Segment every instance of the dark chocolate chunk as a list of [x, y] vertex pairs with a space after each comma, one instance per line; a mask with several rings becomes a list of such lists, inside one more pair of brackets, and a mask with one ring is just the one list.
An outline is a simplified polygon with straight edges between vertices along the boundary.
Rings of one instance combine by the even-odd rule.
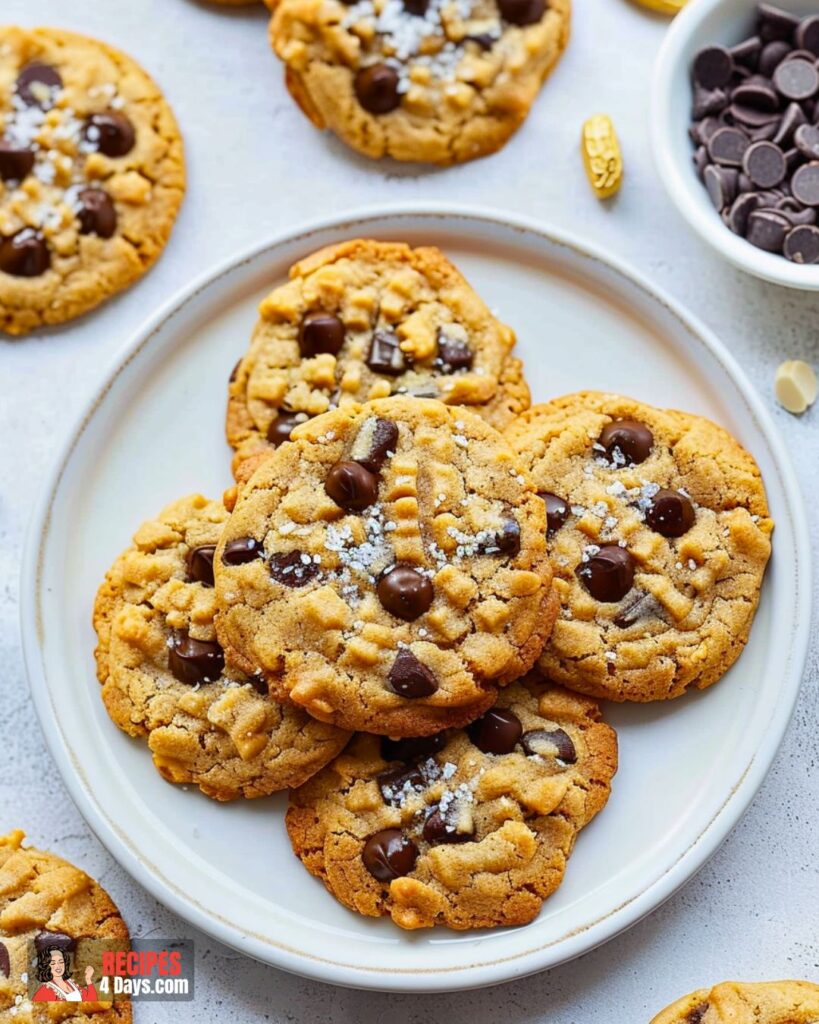
[[266, 434], [266, 438], [274, 447], [278, 447], [285, 442], [290, 440], [290, 435], [295, 428], [302, 423], [307, 421], [308, 417], [302, 413], [290, 413], [280, 412], [278, 416], [270, 423]]
[[285, 586], [292, 588], [300, 588], [310, 583], [320, 572], [319, 566], [310, 555], [295, 550], [290, 552], [274, 554], [268, 559], [268, 566], [270, 575], [273, 580]]
[[221, 560], [224, 565], [236, 566], [248, 563], [264, 556], [263, 542], [247, 536], [234, 539], [226, 543], [222, 553]]
[[338, 316], [319, 311], [315, 311], [308, 314], [303, 318], [299, 327], [298, 341], [301, 354], [306, 358], [312, 358], [319, 354], [327, 353], [336, 355], [343, 346], [345, 338], [345, 326]]
[[693, 504], [687, 496], [679, 491], [667, 489], [661, 489], [652, 497], [650, 506], [646, 511], [646, 521], [652, 530], [666, 537], [677, 538], [685, 534], [694, 524], [696, 516]]
[[51, 263], [51, 257], [46, 241], [41, 234], [28, 227], [22, 229], [14, 235], [0, 239], [0, 272], [19, 277], [35, 277], [47, 272]]
[[349, 511], [362, 511], [371, 506], [378, 500], [379, 478], [359, 462], [344, 460], [335, 464], [329, 471], [325, 481], [325, 490], [328, 495], [339, 507]]
[[84, 130], [84, 138], [100, 152], [109, 157], [116, 158], [123, 156], [130, 152], [134, 145], [136, 137], [133, 125], [126, 115], [118, 111], [109, 110], [101, 113], [94, 114], [87, 120]]
[[547, 522], [547, 535], [553, 534], [565, 523], [569, 516], [570, 510], [568, 503], [562, 498], [551, 492], [539, 492], [539, 496], [544, 502], [546, 506]]
[[370, 874], [379, 881], [386, 883], [410, 873], [413, 869], [418, 856], [418, 850], [413, 841], [397, 829], [391, 828], [376, 833], [367, 840], [362, 850], [362, 859], [365, 867]]
[[36, 935], [34, 940], [35, 950], [38, 954], [48, 949], [56, 948], [66, 952], [72, 953], [76, 951], [77, 940], [65, 933], [47, 930], [43, 930]]
[[400, 761], [407, 763], [418, 760], [425, 760], [437, 753], [446, 745], [447, 737], [446, 732], [441, 732], [431, 736], [415, 738], [407, 738], [394, 740], [387, 737], [381, 737], [381, 756], [386, 761]]
[[437, 362], [445, 373], [451, 374], [457, 371], [470, 369], [473, 363], [474, 355], [467, 342], [459, 338], [448, 336], [443, 328], [439, 328], [437, 334]]
[[214, 575], [213, 562], [215, 550], [215, 544], [199, 546], [190, 550], [187, 556], [187, 569], [189, 581], [202, 583], [207, 586], [214, 586]]
[[377, 418], [372, 426], [371, 431], [368, 427], [367, 448], [366, 453], [360, 456], [356, 453], [355, 461], [375, 475], [379, 473], [388, 457], [396, 452], [399, 435], [398, 427], [395, 422], [381, 418]]
[[629, 465], [642, 463], [650, 456], [653, 446], [653, 434], [647, 426], [634, 420], [622, 419], [612, 421], [603, 428], [599, 438], [599, 444], [605, 449], [607, 460], [617, 465]]
[[27, 177], [33, 168], [35, 160], [35, 154], [33, 149], [27, 146], [22, 146], [3, 136], [0, 140], [0, 178], [4, 181], [13, 181], [20, 182]]
[[38, 62], [32, 62], [24, 67], [20, 72], [16, 80], [15, 89], [20, 98], [26, 106], [50, 107], [53, 103], [54, 95], [63, 85], [62, 79], [58, 71], [53, 66]]
[[399, 805], [409, 789], [422, 790], [428, 784], [419, 765], [414, 763], [409, 765], [403, 764], [383, 771], [376, 776], [376, 781], [379, 787], [383, 801], [388, 804]]
[[386, 64], [380, 63], [358, 70], [354, 80], [354, 90], [359, 103], [364, 110], [375, 115], [381, 115], [393, 111], [400, 105], [401, 97], [399, 90], [399, 77], [396, 69]]
[[458, 831], [456, 826], [448, 823], [445, 817], [437, 807], [426, 818], [422, 831], [422, 838], [431, 845], [452, 844], [471, 841], [474, 837], [474, 830], [467, 832]]
[[434, 593], [432, 583], [428, 577], [409, 565], [398, 564], [380, 575], [376, 588], [377, 595], [382, 606], [393, 615], [406, 621], [413, 621], [425, 613], [433, 603]]
[[78, 195], [80, 207], [77, 215], [80, 223], [80, 234], [94, 234], [102, 238], [109, 238], [113, 236], [117, 225], [117, 214], [112, 198], [104, 189], [97, 187], [83, 189]]
[[173, 637], [168, 649], [168, 667], [172, 674], [178, 681], [190, 685], [197, 685], [218, 680], [224, 668], [224, 653], [218, 642], [198, 640], [183, 633]]
[[519, 740], [523, 731], [519, 718], [511, 711], [500, 708], [492, 708], [468, 727], [468, 734], [473, 744], [479, 748], [482, 752], [501, 755], [512, 752]]
[[503, 19], [508, 22], [520, 26], [531, 25], [540, 21], [546, 8], [546, 0], [498, 0], [498, 8]]
[[257, 671], [248, 677], [248, 683], [260, 696], [269, 696], [269, 685], [267, 680], [261, 671]]
[[543, 757], [555, 757], [566, 764], [574, 764], [577, 760], [576, 748], [570, 736], [561, 727], [553, 730], [538, 729], [525, 732], [521, 738], [521, 745], [527, 755], [537, 755]]
[[6, 978], [10, 978], [10, 956], [7, 946], [0, 940], [0, 975]]
[[687, 1013], [685, 1024], [703, 1024], [704, 1018], [709, 1008], [709, 1004], [707, 1002], [703, 1002]]
[[429, 696], [436, 692], [439, 686], [438, 681], [433, 672], [426, 666], [407, 648], [401, 648], [398, 653], [389, 672], [388, 681], [390, 687], [394, 693], [408, 699], [416, 699]]
[[429, 5], [429, 0], [403, 0], [403, 8], [410, 14], [420, 17], [425, 15]]
[[398, 376], [406, 371], [407, 367], [405, 357], [400, 348], [400, 342], [395, 332], [390, 328], [378, 328], [374, 331], [366, 363], [373, 372], [390, 376]]
[[602, 546], [577, 567], [576, 575], [591, 595], [597, 600], [604, 603], [618, 603], [631, 589], [634, 578], [634, 562], [627, 549], [615, 543]]

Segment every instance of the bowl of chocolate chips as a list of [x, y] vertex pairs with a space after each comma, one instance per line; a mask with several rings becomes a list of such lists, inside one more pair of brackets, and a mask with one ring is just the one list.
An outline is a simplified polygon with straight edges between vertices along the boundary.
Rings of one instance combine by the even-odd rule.
[[741, 0], [693, 0], [673, 21], [658, 57], [653, 78], [651, 128], [655, 163], [672, 200], [690, 225], [731, 263], [763, 279], [794, 288], [819, 291], [819, 0], [790, 0], [780, 5]]

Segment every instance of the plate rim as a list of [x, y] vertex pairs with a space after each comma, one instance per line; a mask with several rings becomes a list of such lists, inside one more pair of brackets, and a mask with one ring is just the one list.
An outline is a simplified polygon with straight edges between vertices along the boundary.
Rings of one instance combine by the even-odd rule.
[[[184, 920], [222, 942], [265, 963], [311, 979], [347, 987], [383, 991], [439, 992], [479, 988], [512, 980], [564, 963], [614, 938], [656, 909], [701, 869], [739, 821], [767, 775], [795, 709], [807, 656], [812, 606], [812, 563], [806, 509], [799, 484], [782, 438], [762, 400], [731, 353], [704, 323], [629, 263], [574, 234], [540, 220], [485, 206], [416, 201], [362, 206], [342, 215], [327, 216], [297, 223], [227, 257], [176, 292], [140, 324], [114, 353], [100, 380], [75, 417], [44, 478], [26, 534], [19, 585], [23, 663], [37, 717], [48, 748], [63, 781], [84, 820], [111, 855], [139, 885]], [[109, 820], [75, 764], [60, 730], [45, 727], [53, 723], [45, 673], [40, 655], [40, 555], [48, 533], [53, 499], [70, 464], [74, 450], [115, 380], [169, 319], [219, 279], [273, 249], [331, 230], [341, 233], [364, 230], [369, 223], [413, 218], [464, 221], [538, 237], [600, 264], [662, 306], [699, 340], [729, 375], [768, 444], [785, 487], [783, 497], [791, 517], [798, 574], [795, 580], [795, 619], [782, 694], [787, 697], [735, 786], [696, 838], [656, 880], [621, 905], [569, 935], [512, 955], [445, 968], [382, 969], [341, 963], [243, 934], [238, 926], [214, 911], [205, 910], [153, 867], [149, 869], [113, 821]], [[558, 957], [549, 953], [559, 945]]]

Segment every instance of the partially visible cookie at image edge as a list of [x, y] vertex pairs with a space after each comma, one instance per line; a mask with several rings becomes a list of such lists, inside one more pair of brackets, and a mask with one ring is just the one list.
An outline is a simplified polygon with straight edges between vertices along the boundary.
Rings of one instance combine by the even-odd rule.
[[819, 985], [810, 982], [785, 980], [759, 983], [727, 982], [691, 993], [668, 1007], [653, 1018], [651, 1024], [815, 1024], [819, 1019]]

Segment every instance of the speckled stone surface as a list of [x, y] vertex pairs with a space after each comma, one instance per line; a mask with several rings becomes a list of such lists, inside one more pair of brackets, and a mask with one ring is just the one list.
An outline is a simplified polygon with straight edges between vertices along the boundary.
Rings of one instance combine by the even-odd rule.
[[[666, 23], [625, 0], [578, 1], [572, 43], [517, 137], [496, 157], [442, 172], [374, 165], [310, 128], [285, 92], [280, 69], [269, 53], [263, 8], [224, 9], [187, 0], [139, 0], [112, 5], [109, 0], [3, 0], [3, 20], [30, 25], [55, 23], [105, 39], [130, 51], [155, 76], [177, 114], [185, 137], [190, 176], [188, 197], [160, 268], [138, 285], [85, 320], [29, 340], [0, 342], [0, 665], [0, 830], [21, 826], [37, 846], [52, 849], [97, 877], [115, 900], [135, 935], [178, 936], [192, 931], [131, 882], [95, 839], [66, 794], [42, 739], [23, 677], [17, 619], [18, 559], [29, 510], [59, 441], [118, 348], [149, 311], [227, 254], [303, 219], [377, 201], [450, 200], [507, 208], [579, 232], [635, 264], [694, 311], [729, 344], [764, 397], [788, 443], [806, 495], [819, 494], [819, 406], [799, 420], [775, 406], [772, 395], [774, 369], [785, 358], [804, 358], [819, 367], [819, 296], [788, 292], [753, 280], [726, 266], [690, 233], [669, 204], [651, 163], [646, 127], [650, 68]], [[392, 1024], [503, 1022], [507, 1024], [646, 1024], [653, 1014], [686, 992], [729, 978], [819, 977], [819, 868], [816, 857], [816, 770], [819, 759], [819, 639], [813, 647], [797, 713], [769, 777], [742, 823], [704, 870], [658, 912], [617, 940], [560, 969], [484, 992], [429, 996], [365, 994], [308, 982], [256, 964], [198, 934], [196, 1020], [374, 1024], [388, 1017]], [[594, 200], [582, 171], [578, 146], [581, 121], [602, 109], [615, 119], [626, 161], [624, 190], [609, 206]], [[189, 1017], [185, 1007], [147, 1002], [134, 1008], [136, 1024], [163, 1024]], [[613, 88], [587, 73], [590, 54]], [[809, 511], [814, 545], [819, 544], [819, 509]]]

